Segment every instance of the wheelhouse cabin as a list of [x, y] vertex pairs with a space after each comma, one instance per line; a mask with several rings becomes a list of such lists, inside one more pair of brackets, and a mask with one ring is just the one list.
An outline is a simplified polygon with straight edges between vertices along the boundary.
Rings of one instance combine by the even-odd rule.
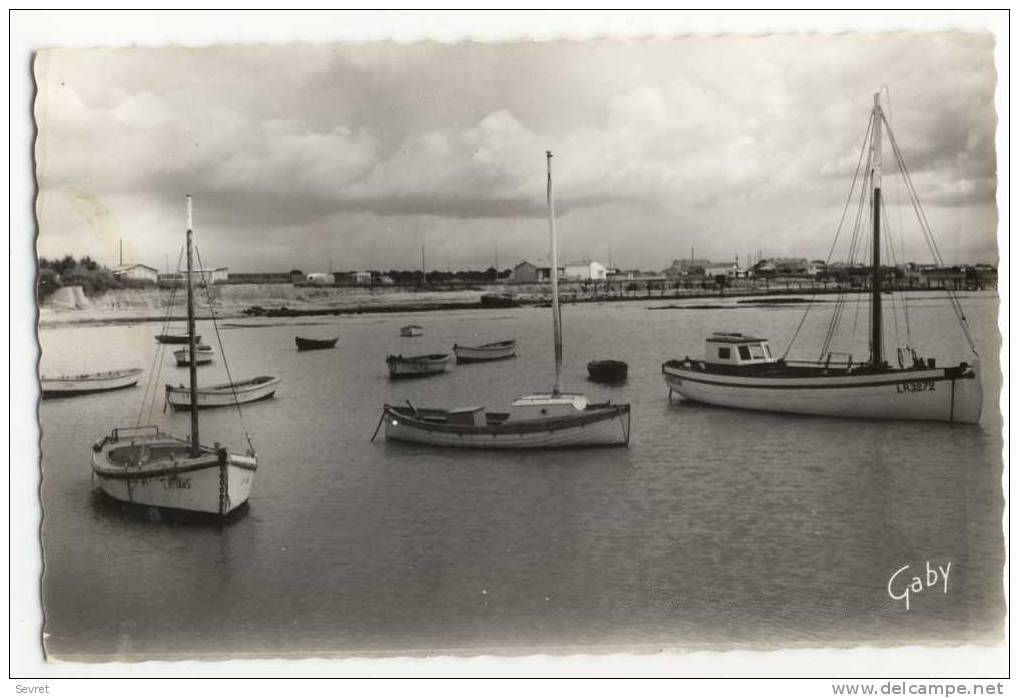
[[706, 340], [705, 363], [734, 367], [777, 363], [777, 359], [773, 358], [767, 339], [749, 336], [738, 333], [724, 333], [720, 332], [714, 334]]

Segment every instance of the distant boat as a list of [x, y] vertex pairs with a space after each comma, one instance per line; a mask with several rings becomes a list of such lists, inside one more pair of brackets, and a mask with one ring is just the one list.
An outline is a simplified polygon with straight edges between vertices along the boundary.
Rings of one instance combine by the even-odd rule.
[[555, 380], [552, 392], [524, 395], [513, 402], [508, 412], [485, 412], [483, 406], [458, 409], [427, 408], [419, 409], [409, 403], [406, 407], [385, 404], [373, 438], [384, 425], [386, 439], [457, 448], [508, 449], [625, 446], [629, 444], [631, 420], [630, 404], [592, 403], [583, 395], [563, 392], [561, 388], [562, 356], [562, 339], [558, 289], [555, 219], [552, 191], [551, 152], [547, 152], [549, 226], [554, 345], [555, 349]]
[[[882, 125], [888, 128], [889, 139], [912, 206], [937, 263], [942, 263], [926, 218], [891, 129], [875, 93], [865, 145], [870, 151], [862, 181], [853, 240], [870, 232], [871, 268], [869, 357], [854, 362], [851, 355], [831, 350], [843, 307], [843, 297], [833, 304], [833, 314], [817, 360], [789, 360], [772, 354], [767, 339], [734, 332], [717, 332], [706, 339], [704, 359], [672, 359], [661, 365], [670, 398], [674, 392], [691, 401], [732, 408], [862, 419], [945, 421], [949, 423], [979, 423], [983, 399], [978, 358], [962, 308], [952, 290], [947, 290], [973, 361], [939, 367], [934, 358], [920, 356], [910, 344], [907, 314], [905, 345], [895, 346], [896, 366], [887, 361], [882, 305], [884, 271], [881, 262], [881, 226], [888, 215], [883, 209], [882, 178]], [[868, 202], [872, 213], [872, 231], [860, 230], [863, 208]], [[853, 200], [855, 184], [862, 170], [858, 164], [848, 200]], [[811, 308], [807, 305], [800, 327]], [[900, 339], [896, 320], [896, 345]]]
[[40, 380], [42, 399], [74, 396], [86, 394], [103, 392], [127, 388], [136, 385], [143, 371], [141, 368], [133, 368], [94, 373], [51, 377], [41, 376]]
[[[267, 399], [273, 397], [281, 382], [280, 377], [260, 376], [249, 380], [201, 387], [195, 391], [197, 408], [228, 407], [238, 404], [245, 404]], [[191, 403], [191, 392], [185, 385], [173, 386], [168, 384], [165, 389], [167, 402], [175, 411], [189, 410]]]
[[[165, 344], [176, 344], [174, 345], [188, 344], [189, 340], [188, 334], [184, 333], [182, 334], [159, 334], [155, 335], [155, 338], [158, 343]], [[197, 343], [201, 341], [201, 335], [195, 335], [195, 342]]]
[[592, 381], [610, 383], [619, 383], [623, 382], [627, 379], [628, 369], [627, 363], [617, 360], [601, 360], [589, 362], [587, 365], [589, 376]]
[[[210, 345], [203, 345], [195, 344], [195, 365], [204, 365], [212, 362], [216, 351]], [[187, 347], [173, 352], [177, 366], [186, 366], [190, 365], [190, 351]]]
[[386, 361], [391, 378], [418, 377], [444, 373], [453, 361], [453, 355], [448, 353], [432, 354], [406, 357], [401, 355], [388, 355]]
[[409, 325], [401, 328], [400, 332], [401, 336], [408, 337], [412, 337], [421, 336], [423, 333], [423, 328], [418, 325]]
[[316, 350], [334, 348], [338, 340], [338, 337], [330, 338], [307, 338], [296, 336], [295, 340], [298, 351]]
[[[92, 446], [92, 470], [95, 481], [103, 494], [121, 502], [196, 515], [211, 515], [223, 520], [247, 502], [258, 465], [257, 457], [249, 437], [247, 454], [234, 453], [216, 442], [211, 448], [200, 443], [199, 429], [197, 369], [190, 365], [188, 391], [191, 401], [190, 433], [187, 439], [165, 433], [155, 426], [117, 427]], [[192, 267], [193, 248], [191, 222], [191, 198], [187, 196], [187, 293], [189, 346], [194, 347], [194, 324]]]
[[457, 363], [465, 363], [489, 361], [504, 359], [515, 356], [516, 340], [510, 339], [471, 347], [454, 344], [453, 349], [456, 356]]

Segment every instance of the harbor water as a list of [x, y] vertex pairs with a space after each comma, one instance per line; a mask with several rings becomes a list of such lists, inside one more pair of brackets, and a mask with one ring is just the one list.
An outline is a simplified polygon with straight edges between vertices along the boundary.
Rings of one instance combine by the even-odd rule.
[[[633, 405], [630, 448], [521, 452], [453, 451], [370, 439], [384, 403], [504, 409], [520, 393], [550, 390], [553, 376], [552, 323], [549, 309], [523, 308], [314, 318], [221, 320], [225, 357], [197, 370], [202, 384], [272, 374], [283, 380], [277, 397], [244, 408], [202, 411], [201, 440], [243, 450], [245, 428], [258, 452], [259, 466], [247, 511], [224, 527], [167, 522], [113, 505], [96, 493], [90, 471], [91, 445], [116, 426], [153, 423], [182, 436], [188, 432], [188, 414], [163, 413], [163, 383], [187, 383], [187, 371], [153, 341], [159, 323], [76, 325], [40, 329], [41, 371], [46, 374], [157, 366], [135, 389], [41, 402], [45, 647], [54, 658], [87, 660], [251, 656], [331, 656], [351, 653], [597, 651], [622, 649], [857, 646], [998, 641], [1003, 634], [1003, 510], [996, 294], [975, 292], [962, 298], [983, 371], [984, 407], [980, 426], [855, 421], [726, 410], [670, 400], [660, 372], [665, 359], [702, 356], [706, 336], [715, 331], [740, 331], [770, 338], [773, 352], [783, 354], [803, 315], [804, 304], [742, 304], [733, 299], [691, 302], [659, 301], [567, 305], [563, 310], [565, 389]], [[438, 377], [390, 382], [384, 360], [388, 353], [419, 354], [510, 338], [519, 340], [516, 359], [458, 366]], [[954, 316], [941, 293], [909, 296], [910, 342], [943, 364], [971, 359]], [[788, 357], [816, 359], [833, 307], [832, 298], [818, 298]], [[862, 296], [844, 309], [842, 326], [858, 335], [831, 347], [866, 358], [867, 306]], [[629, 362], [629, 380], [618, 387], [588, 382], [585, 363], [610, 357]], [[297, 353], [293, 336], [339, 336], [334, 350]], [[900, 593], [915, 575], [924, 581], [908, 605], [889, 594], [889, 579], [907, 565], [891, 589]], [[928, 586], [928, 565], [951, 568], [947, 579]], [[904, 337], [908, 329], [886, 309], [887, 333]], [[400, 326], [422, 324], [422, 337], [399, 337]], [[141, 405], [150, 381], [158, 393], [150, 412]], [[213, 324], [200, 322], [204, 342], [217, 346]]]

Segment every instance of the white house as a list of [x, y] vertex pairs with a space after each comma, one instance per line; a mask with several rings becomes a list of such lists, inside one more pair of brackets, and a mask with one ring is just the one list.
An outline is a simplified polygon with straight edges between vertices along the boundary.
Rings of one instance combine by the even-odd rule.
[[113, 271], [113, 274], [118, 277], [149, 282], [156, 283], [158, 279], [159, 273], [157, 269], [143, 264], [125, 264], [117, 266]]
[[312, 284], [319, 285], [331, 285], [335, 283], [335, 280], [333, 274], [327, 273], [312, 273], [307, 275], [306, 281]]
[[567, 264], [564, 269], [564, 278], [569, 279], [592, 280], [605, 280], [607, 275], [607, 268], [599, 262], [594, 261], [584, 260], [584, 261]]

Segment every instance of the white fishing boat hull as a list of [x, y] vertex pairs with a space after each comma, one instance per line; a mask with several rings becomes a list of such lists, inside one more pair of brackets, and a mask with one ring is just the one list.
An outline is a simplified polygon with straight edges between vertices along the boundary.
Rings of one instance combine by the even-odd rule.
[[136, 385], [142, 373], [142, 368], [131, 369], [73, 376], [61, 376], [50, 378], [43, 376], [40, 379], [42, 398], [65, 397], [123, 389]]
[[404, 378], [428, 376], [443, 373], [449, 368], [453, 361], [453, 355], [448, 354], [438, 357], [427, 356], [415, 357], [387, 356], [387, 366], [391, 378]]
[[966, 424], [979, 422], [983, 400], [979, 366], [898, 370], [879, 373], [801, 378], [740, 376], [706, 372], [697, 368], [695, 362], [669, 362], [662, 367], [664, 379], [670, 390], [689, 400], [723, 407], [857, 419], [938, 421]]
[[457, 363], [465, 363], [491, 361], [505, 359], [515, 356], [516, 341], [508, 341], [473, 347], [454, 345], [453, 350], [456, 357]]
[[573, 425], [564, 421], [564, 425], [540, 428], [524, 423], [515, 424], [513, 428], [502, 430], [497, 427], [469, 429], [428, 425], [401, 414], [389, 406], [384, 407], [385, 439], [454, 448], [505, 449], [534, 449], [627, 446], [630, 438], [630, 405], [619, 405], [612, 408], [578, 418]]
[[[196, 349], [195, 354], [195, 365], [206, 365], [212, 362], [215, 355], [215, 350], [211, 349]], [[173, 353], [177, 366], [186, 366], [190, 365], [190, 351], [187, 348], [173, 351]]]
[[[249, 499], [257, 466], [257, 458], [205, 448], [199, 457], [190, 458], [185, 441], [158, 432], [154, 434], [128, 438], [107, 438], [93, 446], [92, 465], [95, 483], [105, 495], [125, 503], [205, 515], [228, 516]], [[146, 451], [176, 450], [182, 457], [156, 459], [127, 464], [113, 452], [126, 447], [135, 449], [134, 454], [140, 454]]]
[[[245, 404], [272, 398], [280, 385], [280, 379], [276, 377], [262, 377], [233, 384], [224, 384], [201, 387], [196, 391], [196, 401], [198, 409], [233, 406], [237, 404]], [[190, 410], [190, 390], [185, 386], [176, 386], [166, 385], [166, 403], [175, 410]]]
[[418, 326], [408, 326], [401, 328], [400, 335], [404, 337], [415, 337], [423, 335], [423, 329]]

